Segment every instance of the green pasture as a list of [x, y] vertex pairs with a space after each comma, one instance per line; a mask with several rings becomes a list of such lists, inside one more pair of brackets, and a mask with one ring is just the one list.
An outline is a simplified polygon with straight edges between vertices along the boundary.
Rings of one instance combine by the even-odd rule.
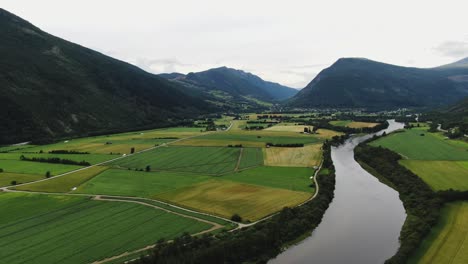
[[311, 183], [310, 177], [314, 174], [314, 170], [310, 168], [288, 167], [270, 167], [263, 166], [245, 170], [222, 176], [223, 179], [244, 183], [262, 186], [269, 187], [312, 193], [315, 192], [313, 188], [309, 186]]
[[169, 172], [145, 172], [120, 169], [109, 169], [96, 176], [78, 188], [77, 192], [91, 194], [99, 194], [116, 195], [142, 197], [150, 197], [156, 194], [173, 190], [207, 180], [212, 178], [209, 176], [187, 173]]
[[14, 188], [17, 190], [57, 193], [62, 192], [70, 192], [75, 187], [77, 187], [89, 180], [100, 173], [106, 170], [109, 167], [99, 166], [95, 166], [86, 169], [75, 172], [62, 176], [54, 178], [51, 178], [48, 180], [21, 186]]
[[144, 169], [149, 165], [152, 171], [173, 171], [212, 174], [217, 174], [229, 172], [234, 170], [239, 156], [240, 148], [216, 147], [161, 147], [156, 149], [115, 161], [109, 164], [123, 168], [140, 169]]
[[85, 198], [12, 193], [0, 194], [0, 235], [1, 239], [0, 244], [0, 258], [3, 263], [88, 263], [147, 246], [162, 238], [171, 239], [185, 232], [196, 233], [209, 228], [210, 225], [139, 204], [101, 201], [93, 201]]
[[109, 160], [118, 157], [114, 155], [96, 154], [57, 154], [41, 153], [43, 154], [35, 153], [0, 153], [0, 160], [20, 160], [20, 156], [24, 155], [25, 157], [30, 158], [56, 158], [72, 160], [77, 162], [86, 161], [92, 164], [102, 163]]
[[57, 164], [35, 162], [16, 160], [0, 160], [0, 166], [5, 172], [27, 174], [36, 174], [45, 176], [46, 172], [49, 170], [52, 176], [79, 169], [84, 167], [80, 166], [71, 165]]
[[263, 152], [261, 148], [244, 148], [243, 147], [241, 160], [238, 169], [243, 169], [255, 166], [263, 165]]
[[0, 172], [0, 187], [9, 186], [14, 180], [18, 184], [30, 182], [42, 179], [44, 178], [44, 175], [32, 174], [11, 173], [6, 172], [2, 172], [1, 174]]
[[444, 263], [459, 264], [463, 264], [468, 263], [468, 202], [454, 202], [448, 204], [443, 207], [439, 221], [424, 240], [422, 244], [413, 256], [410, 258], [409, 263], [414, 264]]
[[464, 190], [468, 190], [468, 161], [437, 161], [415, 160], [401, 160], [400, 163], [423, 179], [428, 184], [435, 190], [443, 190], [452, 189], [464, 191]]
[[461, 142], [445, 139], [439, 135], [416, 129], [412, 129], [410, 130], [405, 130], [404, 132], [396, 133], [390, 135], [379, 139], [370, 143], [373, 146], [381, 146], [392, 150], [402, 155], [405, 159], [424, 160], [468, 160], [468, 143]]

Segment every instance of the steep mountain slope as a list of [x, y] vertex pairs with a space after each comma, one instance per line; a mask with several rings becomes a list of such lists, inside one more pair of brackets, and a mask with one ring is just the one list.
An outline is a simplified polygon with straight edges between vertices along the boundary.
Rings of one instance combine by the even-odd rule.
[[289, 105], [296, 107], [360, 107], [381, 109], [403, 107], [435, 107], [453, 103], [468, 94], [468, 68], [448, 66], [429, 69], [411, 68], [392, 65], [364, 59], [352, 58], [341, 58], [330, 67], [320, 72], [314, 80], [289, 101]]
[[208, 104], [199, 98], [187, 95], [180, 87], [162, 78], [144, 71], [134, 66], [53, 36], [42, 31], [28, 22], [0, 8], [0, 57], [2, 61], [0, 65], [0, 104], [3, 108], [0, 112], [0, 144], [34, 140], [44, 140], [66, 136], [87, 134], [115, 130], [126, 130], [147, 127], [165, 126], [205, 110]]
[[186, 74], [188, 75], [183, 75], [175, 73], [171, 74], [163, 74], [162, 77], [184, 84], [189, 87], [196, 87], [212, 94], [221, 93], [221, 94], [225, 93], [235, 99], [242, 99], [251, 98], [267, 102], [273, 102], [283, 100], [291, 97], [299, 91], [276, 83], [266, 81], [255, 75], [239, 70], [224, 67], [220, 67], [201, 72]]

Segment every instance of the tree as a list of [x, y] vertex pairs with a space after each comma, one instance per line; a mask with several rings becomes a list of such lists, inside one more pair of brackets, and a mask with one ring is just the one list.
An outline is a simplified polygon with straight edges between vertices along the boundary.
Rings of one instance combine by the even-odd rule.
[[233, 214], [235, 215], [232, 215], [231, 220], [237, 222], [241, 222], [242, 220], [241, 216], [237, 214]]
[[17, 183], [16, 179], [15, 181], [14, 179], [12, 182], [11, 180], [11, 185], [16, 185]]
[[146, 172], [150, 172], [151, 170], [151, 169], [150, 165], [147, 165], [145, 169]]
[[1, 167], [0, 169], [0, 173], [4, 172], [4, 171]]
[[306, 133], [310, 132], [308, 127], [304, 127], [304, 133]]
[[51, 176], [51, 175], [50, 171], [47, 171], [45, 175], [47, 177], [45, 178], [50, 178]]
[[135, 152], [135, 148], [133, 147], [132, 146], [130, 153], [133, 154]]

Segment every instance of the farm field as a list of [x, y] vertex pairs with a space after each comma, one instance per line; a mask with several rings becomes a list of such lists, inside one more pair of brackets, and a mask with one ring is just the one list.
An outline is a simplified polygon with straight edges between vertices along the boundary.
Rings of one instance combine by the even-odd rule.
[[[401, 154], [405, 158], [419, 160], [468, 160], [468, 143], [452, 141], [453, 140], [445, 140], [439, 135], [416, 129], [413, 129], [402, 132], [393, 134], [379, 139], [371, 143], [372, 146], [382, 146]], [[424, 137], [420, 135], [424, 133]]]
[[67, 175], [61, 176], [56, 178], [52, 178], [46, 181], [39, 182], [21, 186], [16, 187], [13, 189], [19, 190], [39, 192], [48, 192], [53, 193], [68, 192], [72, 191], [72, 188], [77, 187], [89, 180], [100, 173], [108, 169], [108, 167], [102, 166], [95, 166], [90, 168], [71, 173]]
[[30, 158], [54, 158], [67, 159], [79, 162], [84, 161], [88, 162], [92, 164], [95, 164], [110, 160], [119, 157], [115, 155], [95, 154], [55, 154], [41, 153], [43, 154], [35, 153], [0, 153], [0, 163], [2, 159], [3, 160], [20, 160], [20, 156], [24, 155], [25, 157]]
[[468, 161], [436, 161], [414, 160], [401, 160], [400, 163], [423, 179], [427, 183], [435, 190], [446, 190], [452, 188], [452, 189], [461, 191], [468, 190]]
[[[181, 138], [198, 135], [202, 134], [200, 128], [192, 127], [176, 127], [172, 128], [160, 129], [153, 130], [133, 132], [101, 136], [72, 139], [53, 144], [42, 146], [37, 146], [26, 148], [27, 152], [34, 152], [39, 153], [40, 151], [47, 152], [54, 150], [71, 150], [83, 152], [88, 152], [96, 154], [129, 154], [132, 147], [135, 148], [136, 152], [146, 149]], [[22, 152], [21, 148], [12, 152]]]
[[321, 157], [321, 148], [322, 144], [313, 144], [298, 148], [292, 148], [276, 147], [264, 148], [265, 165], [270, 166], [302, 167], [312, 167], [320, 164]]
[[[225, 146], [229, 144], [240, 144], [244, 143], [243, 145], [255, 147], [261, 147], [265, 146], [265, 143], [282, 144], [296, 143], [300, 143], [307, 144], [320, 142], [319, 139], [311, 135], [305, 135], [297, 133], [297, 135], [289, 135], [285, 136], [279, 134], [283, 132], [252, 131], [237, 134], [227, 133], [219, 133], [207, 135], [193, 140], [193, 141], [202, 140], [207, 141], [212, 140], [218, 144], [221, 144]], [[186, 144], [188, 143], [185, 141], [181, 141], [175, 144], [179, 145]], [[272, 134], [270, 133], [279, 133], [278, 135]]]
[[203, 182], [190, 186], [181, 188], [174, 191], [164, 193], [155, 196], [155, 198], [162, 199], [182, 206], [228, 218], [235, 214], [239, 214], [244, 221], [254, 221], [280, 210], [286, 206], [294, 206], [308, 199], [311, 195], [310, 193], [285, 190], [284, 189], [272, 188], [234, 182], [226, 180], [215, 179]]
[[242, 150], [242, 154], [238, 169], [243, 169], [256, 166], [262, 166], [264, 162], [263, 153], [261, 148], [243, 148]]
[[304, 132], [304, 128], [309, 128], [309, 126], [312, 130], [312, 126], [296, 125], [293, 124], [289, 125], [277, 125], [270, 127], [265, 130], [270, 131], [274, 131], [289, 132], [293, 132], [297, 133]]
[[[139, 204], [117, 202], [95, 201], [80, 197], [39, 195], [19, 193], [5, 193], [0, 195], [0, 235], [2, 239], [0, 243], [0, 259], [6, 263], [88, 263], [149, 245], [161, 238], [170, 239], [184, 232], [195, 233], [208, 229], [211, 225]], [[28, 254], [18, 254], [20, 252]]]
[[352, 128], [362, 128], [373, 127], [379, 124], [377, 123], [367, 122], [363, 122], [348, 120], [337, 120], [333, 121], [330, 121], [329, 123], [336, 126], [344, 126]]
[[23, 161], [19, 160], [0, 160], [0, 166], [5, 172], [25, 174], [35, 174], [45, 176], [46, 172], [49, 170], [52, 176], [61, 174], [67, 172], [83, 168], [82, 166], [69, 165], [59, 164], [43, 163], [39, 162]]
[[196, 174], [172, 172], [147, 172], [116, 169], [109, 169], [91, 179], [78, 188], [77, 193], [98, 194], [147, 197], [150, 197], [160, 193], [176, 190], [176, 189], [194, 184], [211, 179], [210, 176]]
[[216, 147], [163, 147], [152, 150], [112, 162], [109, 164], [123, 168], [138, 169], [144, 169], [149, 165], [152, 171], [170, 171], [189, 172], [211, 174], [217, 174], [229, 172], [234, 170], [238, 160], [240, 152], [240, 148]]
[[444, 263], [463, 264], [468, 262], [468, 202], [453, 202], [445, 205], [441, 211], [441, 218], [438, 224], [433, 228], [420, 247], [414, 256], [410, 259], [409, 263], [415, 264], [438, 263]]
[[223, 179], [244, 183], [262, 186], [285, 189], [295, 191], [299, 191], [313, 193], [314, 189], [309, 186], [311, 183], [310, 177], [314, 174], [314, 170], [310, 168], [300, 168], [278, 167], [267, 167], [264, 166], [233, 173], [222, 176]]
[[355, 121], [349, 120], [337, 120], [333, 121], [330, 121], [329, 123], [336, 126], [343, 126], [353, 128], [364, 128], [373, 127], [377, 125], [378, 125], [378, 123], [364, 122]]
[[0, 174], [0, 187], [2, 187], [12, 185], [11, 183], [14, 181], [18, 184], [30, 182], [42, 179], [44, 178], [44, 175], [32, 174], [27, 174], [13, 173], [3, 172], [1, 173]]

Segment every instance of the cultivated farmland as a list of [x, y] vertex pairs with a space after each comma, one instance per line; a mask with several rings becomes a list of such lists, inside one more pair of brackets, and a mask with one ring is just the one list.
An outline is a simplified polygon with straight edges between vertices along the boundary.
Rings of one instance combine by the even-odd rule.
[[209, 176], [203, 176], [198, 174], [174, 172], [168, 172], [164, 171], [158, 172], [149, 172], [133, 171], [118, 169], [110, 169], [100, 174], [84, 184], [76, 191], [82, 193], [131, 196], [150, 197], [160, 193], [174, 190], [178, 188], [187, 186], [207, 180], [212, 178]]
[[409, 263], [418, 263], [422, 264], [435, 263], [442, 263], [463, 264], [468, 262], [468, 233], [468, 202], [456, 202], [445, 205], [441, 212], [441, 218], [436, 226], [432, 229], [430, 233], [423, 242], [419, 249]]
[[14, 188], [17, 190], [33, 191], [40, 192], [52, 192], [50, 193], [59, 192], [70, 192], [75, 187], [77, 187], [89, 180], [100, 173], [106, 170], [109, 167], [99, 166], [95, 166], [84, 170], [82, 170], [75, 172], [62, 176], [45, 181], [30, 184], [21, 186]]
[[462, 190], [468, 190], [468, 161], [433, 161], [411, 160], [402, 160], [399, 162], [419, 176], [435, 190], [445, 190], [449, 189]]
[[245, 220], [254, 221], [280, 210], [287, 206], [294, 206], [304, 201], [312, 195], [310, 193], [293, 191], [275, 188], [271, 188], [254, 185], [240, 183], [224, 180], [217, 180], [215, 179], [161, 194], [156, 196], [155, 198], [166, 200], [186, 207], [217, 215], [228, 218], [237, 213]]
[[321, 144], [312, 144], [304, 147], [298, 148], [271, 147], [264, 149], [265, 155], [265, 165], [272, 166], [301, 167], [311, 167], [315, 166], [319, 164], [321, 159]]
[[[210, 225], [139, 204], [115, 202], [95, 201], [79, 197], [8, 193], [0, 195], [0, 235], [2, 239], [0, 243], [0, 259], [5, 263], [88, 263], [122, 253], [128, 250], [135, 250], [151, 244], [161, 238], [170, 239], [184, 232], [195, 233], [208, 229]], [[18, 254], [21, 252], [28, 252], [28, 254]]]
[[234, 170], [239, 157], [240, 148], [216, 147], [161, 147], [144, 153], [115, 161], [110, 164], [123, 168], [138, 169], [144, 169], [149, 165], [152, 171], [170, 171], [189, 172], [211, 174], [218, 174], [228, 172]]

